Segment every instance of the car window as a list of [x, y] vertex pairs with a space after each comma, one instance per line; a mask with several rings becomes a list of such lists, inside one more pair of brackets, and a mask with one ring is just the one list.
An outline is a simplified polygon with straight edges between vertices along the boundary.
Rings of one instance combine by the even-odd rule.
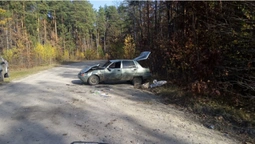
[[112, 63], [109, 67], [110, 68], [120, 68], [120, 64], [122, 63], [119, 62], [114, 62], [116, 63]]
[[109, 62], [108, 60], [102, 67], [106, 68], [107, 66], [111, 64], [110, 60]]
[[135, 68], [135, 65], [133, 61], [122, 61], [123, 67], [124, 68]]

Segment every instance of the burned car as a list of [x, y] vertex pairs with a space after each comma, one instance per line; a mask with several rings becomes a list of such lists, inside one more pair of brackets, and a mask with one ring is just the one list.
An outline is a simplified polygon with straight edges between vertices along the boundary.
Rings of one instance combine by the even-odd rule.
[[126, 59], [121, 59], [111, 60], [107, 61], [104, 65], [100, 66], [99, 64], [88, 67], [83, 69], [79, 72], [78, 77], [82, 82], [87, 83], [91, 85], [95, 85], [100, 83], [101, 82], [113, 82], [128, 81], [132, 81], [133, 85], [138, 85], [142, 84], [145, 80], [149, 78], [151, 75], [149, 68], [145, 68], [141, 66], [138, 62], [138, 61], [145, 60], [148, 58], [151, 52], [147, 51], [144, 51], [136, 58], [132, 60]]

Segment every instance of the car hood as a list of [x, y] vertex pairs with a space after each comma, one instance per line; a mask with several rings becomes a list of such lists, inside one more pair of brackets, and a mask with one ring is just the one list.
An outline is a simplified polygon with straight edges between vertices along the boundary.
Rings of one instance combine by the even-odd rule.
[[149, 51], [145, 51], [143, 52], [137, 57], [132, 60], [139, 61], [148, 59], [148, 58], [151, 52]]
[[95, 64], [97, 65], [93, 65], [89, 67], [87, 67], [81, 70], [81, 73], [85, 73], [91, 70], [91, 69], [95, 70], [96, 69], [102, 69], [100, 68], [99, 68], [99, 64]]

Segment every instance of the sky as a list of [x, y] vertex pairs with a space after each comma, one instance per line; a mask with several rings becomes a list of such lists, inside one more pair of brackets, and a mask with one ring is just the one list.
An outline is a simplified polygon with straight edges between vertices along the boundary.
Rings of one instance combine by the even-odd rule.
[[104, 5], [110, 6], [113, 5], [115, 6], [117, 2], [117, 0], [89, 0], [89, 1], [93, 6], [93, 8], [98, 10], [100, 6], [103, 7], [104, 7]]

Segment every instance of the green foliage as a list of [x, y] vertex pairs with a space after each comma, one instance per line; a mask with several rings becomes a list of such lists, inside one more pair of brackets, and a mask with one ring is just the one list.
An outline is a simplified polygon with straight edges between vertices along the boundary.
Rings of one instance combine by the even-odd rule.
[[88, 60], [92, 60], [97, 58], [97, 54], [96, 50], [92, 49], [87, 49], [84, 53], [85, 59]]
[[44, 45], [42, 45], [39, 43], [38, 43], [34, 50], [35, 54], [37, 59], [39, 59], [39, 61], [43, 63], [47, 63], [49, 64], [57, 58], [57, 52], [56, 48], [48, 44]]
[[[88, 59], [103, 58], [107, 50], [115, 56], [118, 54], [124, 55], [121, 51], [121, 41], [125, 40], [121, 37], [120, 39], [122, 30], [121, 26], [125, 20], [120, 20], [120, 16], [118, 10], [115, 6], [109, 6], [101, 7], [98, 12], [93, 9], [91, 4], [87, 1], [20, 1], [1, 1], [0, 12], [1, 17], [4, 18], [8, 17], [8, 19], [3, 19], [3, 27], [0, 29], [4, 32], [0, 34], [1, 39], [0, 40], [4, 45], [0, 47], [0, 51], [5, 50], [7, 57], [12, 57], [12, 54], [16, 58], [12, 60], [13, 65], [24, 67], [25, 63], [32, 67], [32, 66], [50, 63], [56, 60], [62, 61], [63, 60]], [[114, 52], [115, 48], [119, 52]], [[112, 45], [114, 49], [110, 49]]]
[[[7, 14], [6, 10], [0, 8], [0, 14], [1, 20], [0, 21], [0, 25], [5, 25], [8, 21], [9, 20], [11, 19], [9, 18], [7, 18], [6, 12]], [[6, 18], [1, 18], [4, 17]]]
[[81, 60], [83, 60], [85, 57], [84, 53], [79, 51], [80, 50], [77, 50], [75, 55], [76, 59]]
[[117, 59], [124, 58], [124, 48], [123, 50], [124, 44], [121, 42], [123, 41], [117, 41], [113, 43], [114, 42], [112, 42], [109, 49], [108, 50], [108, 54], [110, 59]]
[[13, 48], [11, 49], [5, 50], [3, 51], [3, 55], [4, 59], [5, 59], [10, 63], [12, 63], [14, 58], [15, 60], [17, 58], [18, 50], [17, 48]]
[[197, 81], [201, 83], [207, 83], [208, 90], [213, 87], [222, 92], [232, 92], [239, 95], [247, 96], [255, 94], [254, 86], [251, 82], [255, 80], [252, 74], [254, 74], [254, 27], [254, 8], [254, 4], [249, 2], [186, 2], [177, 2], [167, 1], [165, 2], [155, 1], [145, 2], [129, 2], [129, 7], [125, 7], [129, 13], [126, 21], [130, 21], [130, 31], [135, 39], [136, 51], [150, 50], [152, 54], [150, 57], [151, 62], [150, 67], [153, 72], [172, 80], [182, 85], [189, 86]]
[[69, 59], [69, 55], [70, 55], [68, 50], [64, 50], [64, 52], [62, 56], [61, 54], [60, 61], [68, 61]]
[[100, 37], [103, 37], [106, 30], [106, 19], [105, 12], [104, 8], [100, 7], [98, 13], [97, 12], [97, 17], [96, 21], [97, 23], [97, 27], [99, 34]]
[[104, 54], [103, 50], [101, 46], [100, 45], [97, 49], [97, 59], [103, 59], [104, 58]]
[[134, 58], [135, 54], [135, 44], [132, 37], [129, 35], [127, 35], [124, 42], [124, 58], [129, 59], [130, 59]]
[[[124, 54], [120, 52], [122, 51], [123, 52], [121, 47], [123, 44], [123, 36], [121, 36], [122, 31], [120, 23], [120, 19], [119, 14], [116, 7], [114, 6], [108, 6], [110, 7], [105, 7], [106, 26], [106, 30], [105, 39], [106, 45], [105, 52], [107, 52], [113, 57], [118, 56], [116, 55], [120, 54], [119, 56], [123, 57], [121, 56]], [[113, 52], [116, 50], [116, 53]]]

